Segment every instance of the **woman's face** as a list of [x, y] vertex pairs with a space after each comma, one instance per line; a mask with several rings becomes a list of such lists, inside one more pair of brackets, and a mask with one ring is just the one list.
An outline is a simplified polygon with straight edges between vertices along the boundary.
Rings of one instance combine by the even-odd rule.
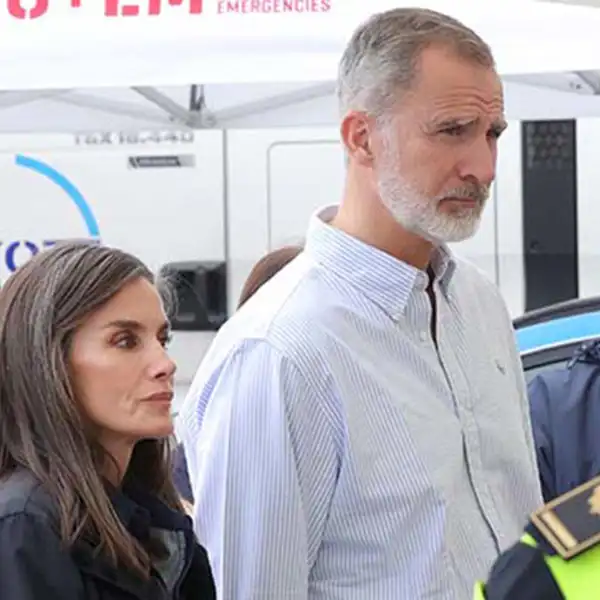
[[109, 451], [118, 462], [127, 461], [134, 444], [141, 439], [167, 437], [173, 433], [171, 408], [175, 367], [166, 350], [169, 334], [169, 327], [160, 297], [154, 285], [141, 278], [128, 284], [116, 295], [87, 319], [74, 334], [69, 359], [75, 392], [86, 417], [97, 430], [99, 442]]

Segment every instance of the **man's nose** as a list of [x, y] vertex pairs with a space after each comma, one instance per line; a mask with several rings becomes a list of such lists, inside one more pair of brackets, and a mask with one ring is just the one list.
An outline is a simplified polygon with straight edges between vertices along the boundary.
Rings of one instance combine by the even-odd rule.
[[471, 146], [463, 161], [459, 166], [459, 174], [461, 178], [466, 180], [471, 179], [476, 180], [479, 184], [487, 186], [491, 185], [495, 179], [497, 155], [496, 142], [491, 142], [486, 136], [486, 138]]

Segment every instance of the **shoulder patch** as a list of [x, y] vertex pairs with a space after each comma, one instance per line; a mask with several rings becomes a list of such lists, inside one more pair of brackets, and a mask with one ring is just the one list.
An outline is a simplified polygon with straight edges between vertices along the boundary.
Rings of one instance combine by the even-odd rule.
[[532, 522], [547, 541], [563, 559], [567, 560], [579, 555], [586, 550], [600, 544], [600, 477], [596, 477], [588, 482], [557, 498], [534, 513], [531, 518]]

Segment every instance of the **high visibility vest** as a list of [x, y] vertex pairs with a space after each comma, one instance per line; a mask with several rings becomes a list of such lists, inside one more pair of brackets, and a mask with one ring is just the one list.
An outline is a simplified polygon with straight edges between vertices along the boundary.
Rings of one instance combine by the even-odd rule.
[[485, 595], [484, 588], [484, 584], [481, 582], [477, 582], [476, 585], [474, 593], [473, 600], [486, 600]]
[[[566, 562], [560, 555], [544, 555], [544, 559], [563, 596], [568, 600], [587, 600], [600, 596], [600, 545], [585, 551], [581, 554]], [[485, 600], [485, 588], [483, 583], [478, 582], [475, 588], [473, 600]], [[531, 535], [525, 534], [520, 542], [536, 549], [537, 543]]]

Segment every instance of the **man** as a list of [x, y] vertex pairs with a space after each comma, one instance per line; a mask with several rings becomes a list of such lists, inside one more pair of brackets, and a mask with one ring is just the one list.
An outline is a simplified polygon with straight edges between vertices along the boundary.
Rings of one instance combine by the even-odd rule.
[[303, 253], [271, 280], [223, 327], [199, 370], [183, 409], [182, 434], [194, 489], [197, 533], [210, 554], [220, 597], [229, 600], [463, 600], [472, 596], [473, 581], [483, 578], [500, 551], [516, 541], [530, 511], [541, 503], [523, 378], [508, 313], [497, 289], [473, 267], [455, 258], [445, 245], [474, 235], [495, 173], [497, 139], [504, 127], [502, 88], [488, 46], [473, 32], [447, 16], [421, 9], [396, 9], [370, 18], [352, 37], [341, 61], [339, 80], [342, 140], [348, 157], [346, 189], [339, 210], [327, 209], [312, 219]]

